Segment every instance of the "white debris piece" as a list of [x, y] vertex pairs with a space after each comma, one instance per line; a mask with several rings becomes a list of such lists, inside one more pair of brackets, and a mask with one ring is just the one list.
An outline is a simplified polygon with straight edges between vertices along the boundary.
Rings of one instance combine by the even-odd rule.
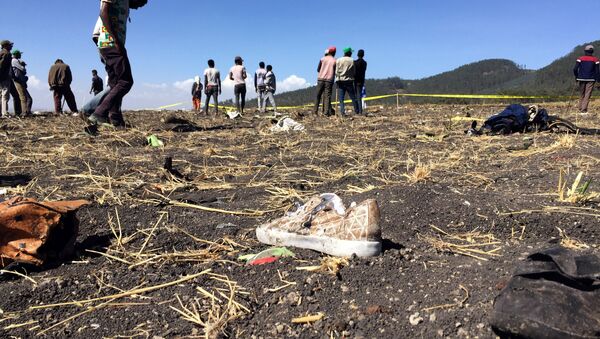
[[285, 117], [277, 122], [277, 123], [270, 128], [271, 132], [276, 132], [297, 131], [302, 131], [305, 129], [304, 125], [288, 117]]

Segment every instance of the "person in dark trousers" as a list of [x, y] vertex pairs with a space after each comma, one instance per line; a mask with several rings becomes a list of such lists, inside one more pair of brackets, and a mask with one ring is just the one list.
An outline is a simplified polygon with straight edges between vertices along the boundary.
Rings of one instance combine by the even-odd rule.
[[[234, 88], [235, 102], [238, 112], [243, 115], [243, 113], [245, 106], [246, 89], [246, 85], [245, 81], [247, 77], [247, 73], [245, 68], [243, 65], [243, 60], [240, 56], [236, 56], [234, 60], [235, 65], [230, 69], [229, 75], [229, 79], [234, 82]], [[241, 96], [241, 102], [239, 101]]]
[[255, 90], [257, 97], [259, 112], [264, 113], [264, 108], [262, 105], [264, 101], [266, 93], [265, 79], [267, 71], [265, 69], [265, 65], [264, 61], [259, 63], [259, 68], [256, 70], [254, 78], [254, 84]]
[[265, 95], [263, 100], [261, 104], [262, 106], [262, 112], [266, 112], [266, 107], [267, 101], [269, 101], [274, 111], [274, 115], [277, 115], [277, 109], [274, 97], [274, 93], [276, 92], [276, 77], [272, 70], [273, 70], [272, 65], [267, 65], [266, 69], [265, 80]]
[[357, 54], [358, 59], [354, 61], [355, 75], [355, 94], [359, 102], [359, 109], [358, 113], [362, 115], [363, 103], [362, 99], [363, 89], [365, 86], [365, 80], [367, 67], [367, 63], [364, 59], [364, 54], [365, 54], [364, 50], [360, 49]]
[[201, 104], [201, 99], [203, 87], [199, 76], [196, 76], [191, 90], [193, 109], [196, 113], [200, 110]]
[[599, 68], [600, 64], [600, 60], [594, 56], [594, 47], [591, 45], [587, 45], [584, 50], [585, 55], [577, 59], [576, 64], [573, 71], [577, 82], [578, 82], [581, 95], [579, 105], [579, 111], [582, 113], [587, 113], [588, 107], [595, 83], [600, 80], [600, 72]]
[[65, 64], [62, 59], [57, 59], [50, 69], [48, 77], [48, 83], [50, 88], [53, 92], [55, 111], [56, 115], [63, 112], [62, 107], [62, 98], [64, 97], [68, 106], [72, 113], [78, 112], [75, 98], [70, 86], [72, 82], [72, 74], [69, 65]]
[[97, 95], [104, 90], [104, 86], [103, 81], [98, 75], [97, 70], [92, 70], [92, 83], [91, 88], [89, 93], [91, 94], [93, 93], [95, 97]]
[[21, 51], [16, 50], [11, 54], [13, 54], [12, 65], [12, 70], [13, 84], [18, 94], [20, 102], [21, 113], [25, 116], [29, 116], [32, 115], [32, 107], [33, 101], [28, 89], [27, 83], [28, 79], [26, 67], [26, 63], [21, 59], [22, 55]]
[[355, 113], [359, 113], [360, 110], [355, 90], [355, 74], [354, 61], [351, 56], [353, 51], [350, 47], [344, 49], [344, 57], [340, 58], [336, 61], [336, 67], [335, 71], [338, 90], [338, 97], [340, 108], [340, 112], [341, 116], [346, 116], [344, 99], [345, 101], [345, 94], [348, 93], [353, 103]]
[[9, 118], [8, 105], [10, 97], [10, 93], [12, 85], [12, 80], [11, 76], [12, 70], [12, 57], [11, 52], [13, 45], [12, 41], [6, 40], [2, 40], [0, 43], [1, 50], [0, 51], [0, 99], [1, 103], [0, 110], [0, 118]]
[[215, 68], [215, 62], [211, 58], [208, 62], [208, 68], [204, 72], [204, 78], [206, 101], [205, 99], [204, 113], [208, 115], [209, 113], [209, 104], [212, 96], [214, 102], [215, 108], [215, 115], [219, 114], [218, 113], [218, 97], [221, 93], [221, 80], [220, 71]]
[[100, 0], [101, 8], [94, 33], [94, 37], [102, 60], [109, 78], [108, 83], [111, 89], [94, 112], [88, 119], [92, 125], [111, 123], [114, 127], [125, 127], [125, 122], [121, 110], [123, 98], [132, 89], [134, 82], [131, 67], [126, 48], [125, 49], [127, 25], [130, 9], [138, 9], [146, 4], [148, 0]]
[[335, 56], [336, 52], [336, 48], [332, 46], [327, 49], [324, 57], [320, 61], [317, 69], [318, 75], [317, 90], [317, 94], [314, 109], [313, 111], [314, 115], [318, 115], [320, 102], [323, 101], [323, 108], [324, 114], [328, 116], [333, 114], [331, 106], [331, 98], [333, 89], [333, 85], [335, 77], [336, 61]]

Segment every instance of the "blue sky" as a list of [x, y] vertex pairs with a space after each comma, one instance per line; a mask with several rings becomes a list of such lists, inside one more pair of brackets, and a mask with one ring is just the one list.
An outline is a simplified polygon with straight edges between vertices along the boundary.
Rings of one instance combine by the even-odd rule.
[[[395, 0], [364, 1], [352, 0], [303, 0], [299, 1], [279, 0], [248, 1], [150, 0], [147, 6], [131, 13], [127, 42], [136, 84], [124, 103], [125, 108], [151, 108], [184, 101], [186, 108], [190, 106], [188, 94], [192, 78], [204, 70], [207, 58], [214, 58], [224, 78], [236, 55], [242, 55], [249, 72], [253, 73], [259, 61], [263, 60], [273, 65], [279, 81], [279, 90], [297, 89], [316, 82], [316, 66], [325, 48], [330, 45], [365, 49], [369, 79], [396, 76], [408, 79], [422, 78], [453, 69], [464, 64], [488, 58], [507, 58], [533, 69], [542, 67], [570, 51], [575, 45], [600, 39], [595, 18], [600, 11], [600, 1], [591, 1], [581, 5], [565, 0], [492, 1], [456, 0], [405, 1]], [[46, 86], [47, 71], [57, 57], [71, 65], [74, 75], [73, 87], [80, 107], [89, 96], [90, 70], [96, 67], [103, 76], [104, 70], [91, 39], [91, 33], [99, 12], [99, 0], [0, 0], [7, 5], [0, 26], [0, 38], [15, 41], [15, 48], [22, 50], [32, 80], [30, 85], [36, 109], [51, 108], [51, 95]], [[230, 89], [227, 84], [224, 97], [231, 97]]]

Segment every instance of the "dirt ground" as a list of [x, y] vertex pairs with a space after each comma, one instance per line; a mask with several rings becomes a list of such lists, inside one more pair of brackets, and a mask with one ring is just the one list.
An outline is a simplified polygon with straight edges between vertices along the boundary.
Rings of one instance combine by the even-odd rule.
[[[0, 337], [25, 338], [39, 335], [55, 338], [175, 338], [179, 337], [292, 338], [432, 338], [436, 337], [495, 338], [488, 320], [495, 296], [510, 277], [515, 265], [533, 251], [558, 244], [598, 253], [600, 214], [594, 181], [583, 195], [569, 195], [568, 190], [580, 171], [584, 180], [600, 178], [600, 139], [596, 137], [545, 133], [488, 137], [466, 137], [467, 114], [479, 119], [502, 110], [504, 105], [406, 105], [399, 108], [372, 108], [373, 117], [337, 118], [304, 118], [305, 132], [269, 133], [269, 119], [247, 117], [238, 121], [201, 117], [189, 112], [174, 112], [182, 120], [166, 123], [169, 112], [129, 112], [125, 115], [135, 128], [123, 131], [104, 130], [95, 139], [82, 133], [83, 121], [69, 116], [0, 121], [0, 175], [30, 174], [30, 184], [10, 189], [3, 199], [17, 194], [42, 200], [87, 199], [93, 203], [79, 211], [80, 225], [76, 256], [70, 261], [0, 282]], [[246, 266], [237, 257], [270, 248], [255, 240], [254, 227], [279, 216], [310, 195], [329, 192], [337, 193], [348, 203], [374, 197], [380, 205], [385, 252], [379, 257], [335, 260], [309, 250], [290, 248], [297, 256], [261, 266]], [[565, 104], [552, 104], [548, 111], [588, 127], [600, 127], [598, 116], [563, 115]], [[156, 149], [146, 145], [146, 138], [153, 133], [166, 144]], [[315, 322], [295, 324], [292, 318], [321, 315]], [[173, 158], [173, 172], [162, 169], [167, 156]]]

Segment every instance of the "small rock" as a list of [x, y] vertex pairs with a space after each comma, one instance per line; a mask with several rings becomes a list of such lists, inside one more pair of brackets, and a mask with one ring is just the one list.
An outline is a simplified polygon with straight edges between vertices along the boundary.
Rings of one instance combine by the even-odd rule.
[[280, 324], [276, 325], [276, 328], [277, 334], [282, 334], [285, 329], [284, 325], [283, 324]]
[[437, 319], [437, 317], [435, 313], [431, 313], [433, 314], [430, 314], [429, 318], [429, 322], [433, 322], [432, 323], [436, 321]]
[[343, 294], [344, 293], [348, 293], [350, 290], [350, 288], [349, 287], [345, 285], [341, 285], [340, 288]]
[[441, 329], [440, 328], [437, 332], [437, 335], [441, 337], [445, 336], [444, 335], [444, 331]]
[[421, 323], [424, 319], [421, 317], [419, 312], [417, 312], [409, 316], [409, 321], [411, 325], [415, 326]]
[[457, 335], [463, 337], [467, 337], [469, 336], [467, 331], [463, 328], [459, 328]]

